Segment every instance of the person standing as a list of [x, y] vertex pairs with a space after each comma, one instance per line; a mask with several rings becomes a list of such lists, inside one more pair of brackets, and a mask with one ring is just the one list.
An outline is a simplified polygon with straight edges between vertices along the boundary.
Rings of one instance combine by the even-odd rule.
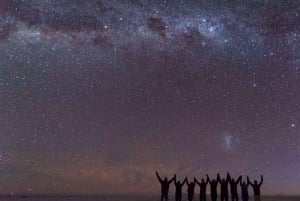
[[196, 183], [200, 186], [200, 201], [206, 201], [206, 187], [208, 183], [208, 175], [205, 176], [207, 176], [206, 181], [202, 178], [200, 183], [195, 177], [194, 179]]
[[195, 182], [190, 182], [189, 184], [188, 179], [186, 179], [187, 186], [188, 186], [187, 190], [188, 196], [188, 201], [192, 201], [194, 196], [194, 194]]
[[239, 177], [236, 182], [235, 179], [233, 179], [231, 178], [229, 173], [228, 172], [229, 181], [231, 192], [231, 197], [232, 201], [238, 201], [239, 199], [237, 188], [238, 183], [241, 181], [242, 177], [243, 176], [239, 176]]
[[174, 183], [176, 188], [175, 197], [175, 201], [181, 201], [182, 195], [182, 188], [183, 186], [186, 182], [187, 178], [186, 177], [182, 183], [180, 181], [176, 181], [176, 174], [175, 176]]
[[166, 176], [164, 180], [161, 179], [157, 171], [156, 170], [156, 175], [161, 185], [161, 201], [163, 201], [165, 198], [165, 201], [168, 201], [168, 197], [169, 187], [170, 183], [173, 182], [174, 178], [175, 180], [175, 174], [171, 180], [168, 180], [168, 179]]
[[225, 181], [224, 177], [223, 179], [221, 179], [219, 174], [217, 174], [217, 181], [220, 183], [221, 187], [221, 201], [228, 201], [228, 189], [229, 177], [229, 173], [227, 173], [227, 177]]
[[218, 183], [217, 180], [213, 179], [211, 182], [210, 179], [207, 175], [208, 182], [210, 183], [211, 195], [211, 199], [212, 201], [216, 201], [217, 199], [217, 187]]
[[246, 183], [244, 180], [243, 183], [241, 179], [240, 181], [241, 191], [242, 196], [242, 200], [244, 201], [248, 201], [249, 199], [248, 190], [249, 182]]
[[263, 182], [263, 175], [261, 175], [261, 180], [259, 184], [257, 180], [256, 181], [255, 179], [253, 184], [249, 179], [249, 177], [247, 177], [247, 179], [248, 183], [252, 186], [254, 194], [255, 201], [261, 201], [260, 192], [260, 188]]

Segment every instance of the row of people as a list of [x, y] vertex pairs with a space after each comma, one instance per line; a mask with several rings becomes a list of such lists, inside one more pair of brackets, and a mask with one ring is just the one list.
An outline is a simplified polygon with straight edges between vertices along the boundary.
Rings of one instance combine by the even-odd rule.
[[176, 173], [170, 181], [166, 176], [164, 180], [162, 180], [157, 171], [156, 175], [161, 185], [161, 201], [165, 200], [167, 201], [168, 199], [169, 185], [174, 181], [176, 189], [175, 197], [175, 201], [181, 201], [182, 193], [182, 188], [184, 184], [187, 184], [188, 201], [192, 201], [194, 196], [194, 190], [197, 183], [200, 187], [200, 201], [206, 201], [206, 187], [208, 183], [210, 184], [211, 194], [211, 201], [217, 201], [217, 186], [219, 182], [221, 186], [221, 192], [220, 196], [222, 201], [228, 201], [228, 184], [230, 185], [231, 195], [232, 201], [238, 201], [239, 199], [237, 187], [239, 183], [240, 184], [242, 196], [242, 201], [248, 201], [249, 199], [248, 190], [248, 186], [251, 185], [254, 193], [255, 201], [260, 201], [260, 188], [263, 182], [263, 177], [261, 174], [261, 180], [259, 184], [255, 179], [253, 184], [247, 176], [247, 182], [243, 181], [242, 183], [242, 175], [236, 180], [230, 176], [228, 172], [226, 178], [221, 179], [220, 175], [218, 173], [216, 179], [211, 180], [207, 174], [206, 182], [203, 178], [200, 183], [194, 176], [194, 180], [191, 182], [188, 181], [187, 176], [182, 183], [176, 179]]

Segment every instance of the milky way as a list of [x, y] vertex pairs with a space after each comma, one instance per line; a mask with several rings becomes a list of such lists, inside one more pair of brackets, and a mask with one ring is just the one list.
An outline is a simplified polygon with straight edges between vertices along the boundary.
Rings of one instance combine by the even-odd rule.
[[248, 175], [254, 179], [263, 174], [265, 179], [262, 190], [263, 194], [299, 194], [300, 176], [300, 18], [300, 1], [206, 1], [194, 0], [152, 1], [134, 0], [128, 1], [106, 0], [75, 1], [61, 0], [1, 0], [0, 8], [0, 193], [57, 194], [105, 194], [118, 193], [122, 194], [159, 193], [160, 187], [155, 175], [157, 169], [162, 176], [171, 176], [176, 172], [178, 178], [197, 176], [200, 180], [207, 172], [212, 178], [219, 171], [223, 176], [229, 170], [233, 176]]

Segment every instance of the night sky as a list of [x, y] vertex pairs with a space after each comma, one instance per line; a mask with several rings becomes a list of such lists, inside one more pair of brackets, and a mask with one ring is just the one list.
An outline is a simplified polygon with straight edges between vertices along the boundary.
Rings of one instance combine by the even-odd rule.
[[160, 187], [155, 175], [156, 169], [162, 177], [177, 174], [178, 179], [195, 176], [199, 179], [207, 174], [214, 178], [219, 171], [223, 178], [228, 170], [234, 178], [241, 174], [249, 175], [251, 179], [259, 179], [260, 173], [264, 175], [262, 194], [300, 194], [300, 1], [284, 0], [221, 1], [187, 0], [125, 0], [0, 0], [0, 194], [14, 193], [42, 194], [121, 194], [160, 193]]

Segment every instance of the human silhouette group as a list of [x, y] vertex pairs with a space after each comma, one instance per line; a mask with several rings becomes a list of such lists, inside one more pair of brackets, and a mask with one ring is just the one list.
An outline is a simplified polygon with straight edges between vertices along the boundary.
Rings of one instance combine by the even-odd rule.
[[263, 182], [263, 176], [261, 176], [260, 184], [256, 179], [253, 184], [247, 176], [247, 181], [242, 181], [242, 176], [239, 176], [238, 179], [231, 178], [230, 174], [228, 172], [226, 178], [221, 178], [219, 173], [216, 179], [212, 179], [206, 174], [206, 180], [202, 178], [200, 183], [194, 176], [194, 180], [189, 182], [187, 176], [181, 183], [176, 177], [176, 173], [169, 181], [166, 176], [163, 181], [156, 171], [156, 175], [161, 185], [161, 201], [168, 201], [169, 186], [174, 181], [176, 191], [175, 192], [175, 201], [181, 201], [182, 197], [182, 188], [186, 183], [187, 187], [187, 193], [188, 201], [192, 201], [194, 197], [195, 187], [196, 184], [200, 186], [200, 201], [206, 201], [206, 187], [208, 183], [210, 184], [211, 196], [212, 201], [217, 201], [217, 187], [220, 183], [221, 190], [220, 197], [221, 201], [228, 201], [229, 194], [228, 189], [228, 185], [230, 186], [230, 190], [231, 196], [232, 201], [239, 201], [238, 188], [238, 184], [240, 184], [241, 193], [242, 201], [249, 201], [248, 187], [250, 184], [253, 189], [255, 201], [261, 201], [260, 196], [260, 188]]

